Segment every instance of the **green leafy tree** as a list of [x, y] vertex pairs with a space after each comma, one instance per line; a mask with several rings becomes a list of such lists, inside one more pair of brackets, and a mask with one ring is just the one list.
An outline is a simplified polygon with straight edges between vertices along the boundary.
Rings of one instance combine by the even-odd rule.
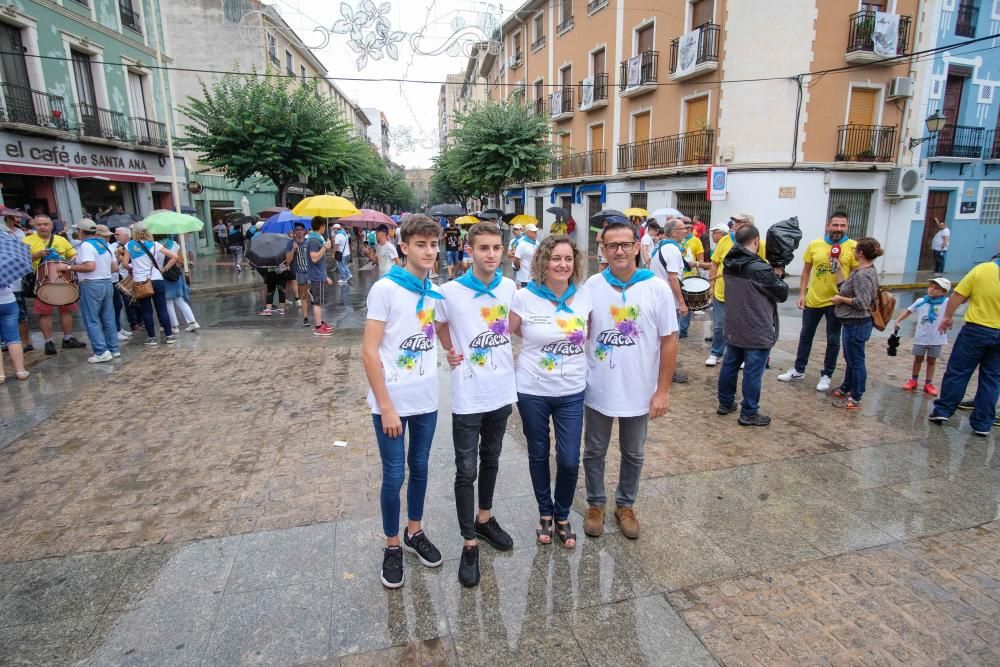
[[459, 154], [451, 149], [447, 149], [434, 159], [434, 170], [429, 183], [430, 190], [429, 195], [431, 205], [445, 203], [457, 203], [466, 206], [470, 198], [483, 194], [482, 189], [474, 182], [469, 180], [458, 161]]
[[285, 205], [289, 186], [304, 179], [312, 180], [321, 175], [332, 182], [343, 182], [351, 166], [353, 143], [350, 127], [328, 101], [317, 96], [314, 84], [301, 84], [290, 77], [259, 77], [252, 71], [249, 75], [237, 74], [227, 75], [210, 87], [201, 81], [202, 99], [191, 98], [179, 108], [191, 121], [183, 126], [186, 136], [178, 140], [179, 146], [199, 152], [202, 161], [238, 182], [248, 178], [261, 176], [269, 180], [278, 188], [280, 204]]
[[504, 102], [481, 105], [456, 116], [457, 129], [453, 132], [458, 142], [446, 153], [451, 153], [460, 174], [461, 182], [476, 186], [471, 195], [493, 194], [499, 200], [502, 189], [510, 183], [541, 180], [548, 171], [553, 149], [548, 141], [549, 127], [548, 117], [530, 112], [525, 105]]

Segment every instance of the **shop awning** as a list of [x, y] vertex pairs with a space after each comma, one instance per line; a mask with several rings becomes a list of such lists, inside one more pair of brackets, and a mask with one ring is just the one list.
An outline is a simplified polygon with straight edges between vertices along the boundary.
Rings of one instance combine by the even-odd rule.
[[60, 166], [37, 164], [29, 164], [17, 162], [4, 161], [0, 161], [0, 173], [16, 174], [32, 176], [65, 177], [69, 176], [69, 171], [67, 167]]
[[69, 169], [69, 176], [76, 178], [94, 178], [113, 181], [123, 182], [146, 183], [153, 183], [156, 179], [147, 173], [130, 171], [104, 170], [73, 167]]

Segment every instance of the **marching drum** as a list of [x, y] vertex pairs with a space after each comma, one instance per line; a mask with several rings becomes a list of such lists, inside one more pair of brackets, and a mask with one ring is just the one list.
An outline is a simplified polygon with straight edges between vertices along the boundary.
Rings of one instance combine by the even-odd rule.
[[685, 278], [681, 283], [681, 289], [684, 300], [690, 310], [695, 311], [703, 310], [709, 307], [711, 302], [711, 284], [708, 280], [698, 277]]
[[40, 264], [36, 273], [36, 297], [46, 304], [52, 306], [67, 306], [79, 300], [79, 291], [75, 274], [68, 274], [74, 277], [67, 277], [69, 264], [61, 261], [45, 261]]

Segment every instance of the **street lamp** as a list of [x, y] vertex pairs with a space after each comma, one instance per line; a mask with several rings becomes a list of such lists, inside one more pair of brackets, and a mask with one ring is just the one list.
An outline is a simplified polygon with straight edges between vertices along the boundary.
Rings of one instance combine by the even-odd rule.
[[925, 119], [925, 125], [929, 136], [917, 138], [911, 138], [909, 142], [909, 147], [911, 151], [917, 146], [933, 138], [939, 132], [943, 129], [947, 122], [947, 119], [939, 109]]

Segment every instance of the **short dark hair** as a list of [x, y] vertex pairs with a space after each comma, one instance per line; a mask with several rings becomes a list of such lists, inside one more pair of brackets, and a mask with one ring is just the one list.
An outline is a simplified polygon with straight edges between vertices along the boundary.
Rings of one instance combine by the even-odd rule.
[[634, 240], [638, 238], [635, 227], [630, 223], [615, 221], [609, 221], [606, 225], [603, 230], [605, 234], [610, 231], [621, 230], [626, 229], [631, 232]]
[[312, 218], [311, 225], [312, 230], [318, 232], [322, 230], [326, 227], [327, 223], [326, 219], [321, 216], [316, 216]]
[[402, 242], [408, 242], [410, 238], [414, 236], [429, 237], [435, 239], [440, 239], [441, 228], [438, 222], [427, 216], [422, 214], [413, 214], [402, 223], [401, 228], [401, 238]]
[[849, 216], [847, 212], [843, 210], [839, 209], [833, 212], [829, 217], [828, 221], [837, 218], [841, 218], [849, 221]]
[[377, 234], [379, 232], [388, 234], [389, 233], [389, 229], [388, 225], [384, 224], [380, 224], [375, 230]]
[[297, 227], [301, 227], [301, 228], [305, 229], [306, 226], [303, 220], [297, 220], [293, 222], [293, 229]]
[[469, 245], [473, 246], [476, 238], [480, 236], [492, 235], [502, 237], [500, 229], [496, 223], [489, 221], [481, 221], [471, 226], [467, 233], [466, 239]]
[[646, 229], [647, 233], [655, 233], [661, 231], [662, 228], [659, 223], [654, 220], [650, 220], [646, 225]]
[[760, 239], [760, 232], [754, 225], [746, 225], [735, 233], [735, 243], [741, 246], [746, 246], [755, 240]]

